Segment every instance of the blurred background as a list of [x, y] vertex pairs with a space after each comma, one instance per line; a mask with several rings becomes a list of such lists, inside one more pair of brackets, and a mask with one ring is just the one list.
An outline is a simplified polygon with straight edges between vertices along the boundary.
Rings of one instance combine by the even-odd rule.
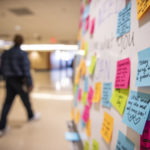
[[[16, 99], [11, 110], [8, 123], [11, 129], [4, 137], [0, 138], [0, 150], [35, 150], [33, 149], [40, 150], [42, 149], [47, 150], [65, 150], [70, 149], [70, 145], [66, 140], [65, 142], [64, 134], [67, 130], [66, 122], [70, 117], [70, 107], [73, 99], [72, 86], [74, 72], [73, 69], [73, 62], [78, 50], [77, 41], [78, 28], [80, 13], [81, 0], [25, 0], [0, 0], [0, 56], [6, 50], [13, 45], [12, 41], [15, 34], [19, 34], [23, 35], [25, 40], [22, 49], [27, 52], [30, 60], [32, 77], [34, 82], [34, 89], [30, 96], [35, 112], [41, 112], [41, 119], [37, 122], [28, 124], [27, 122], [26, 113], [18, 96]], [[5, 95], [5, 83], [1, 74], [1, 69], [0, 72], [0, 110], [1, 110]]]

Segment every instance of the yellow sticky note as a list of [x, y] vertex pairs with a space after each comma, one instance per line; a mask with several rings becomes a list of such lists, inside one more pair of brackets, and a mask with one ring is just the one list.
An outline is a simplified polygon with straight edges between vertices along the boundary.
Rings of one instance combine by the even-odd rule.
[[104, 118], [101, 131], [100, 132], [105, 141], [109, 144], [111, 140], [112, 137], [113, 125], [114, 120], [112, 116], [111, 116], [106, 112], [104, 112]]
[[91, 61], [91, 63], [88, 69], [90, 75], [92, 75], [94, 72], [95, 67], [96, 63], [96, 56], [92, 56]]
[[89, 138], [91, 135], [91, 121], [90, 118], [86, 124], [86, 134]]
[[83, 38], [81, 41], [81, 50], [85, 50], [85, 42]]
[[84, 92], [82, 96], [82, 100], [81, 101], [83, 105], [86, 105], [87, 101], [87, 92]]
[[92, 145], [92, 150], [99, 150], [99, 143], [94, 139], [93, 138]]
[[101, 96], [102, 90], [102, 83], [101, 82], [97, 82], [95, 85], [95, 89], [93, 99], [91, 100], [95, 103], [97, 103], [101, 100], [102, 94]]
[[78, 33], [78, 41], [82, 40], [81, 39], [81, 32], [82, 34], [81, 28]]
[[71, 120], [74, 120], [75, 118], [75, 112], [73, 107], [71, 110], [70, 116]]
[[137, 0], [137, 18], [140, 19], [149, 7], [150, 5], [150, 0]]
[[110, 100], [113, 106], [118, 110], [121, 115], [123, 115], [127, 100], [129, 92], [129, 89], [115, 89], [112, 95], [111, 100]]
[[85, 56], [87, 56], [88, 50], [88, 42], [85, 42]]
[[80, 65], [81, 69], [81, 75], [84, 76], [86, 75], [86, 65], [84, 60], [81, 61], [81, 67]]
[[86, 141], [84, 145], [84, 150], [89, 150], [90, 149], [90, 145], [88, 141]]
[[76, 114], [75, 121], [76, 124], [78, 124], [80, 119], [80, 110], [78, 110]]
[[81, 72], [79, 66], [76, 70], [75, 77], [75, 84], [79, 84], [80, 80]]

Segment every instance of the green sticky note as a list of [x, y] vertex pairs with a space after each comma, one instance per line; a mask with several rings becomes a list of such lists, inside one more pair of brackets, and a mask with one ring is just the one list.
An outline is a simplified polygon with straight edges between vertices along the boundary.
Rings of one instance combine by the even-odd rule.
[[95, 67], [96, 63], [96, 56], [92, 56], [91, 63], [88, 69], [90, 75], [92, 75], [94, 72]]
[[99, 143], [94, 139], [93, 138], [92, 146], [92, 150], [99, 150]]
[[73, 91], [74, 95], [76, 93], [77, 87], [79, 85], [75, 84], [74, 83]]
[[84, 92], [82, 96], [82, 100], [81, 101], [83, 105], [86, 105], [87, 99], [87, 92]]
[[129, 93], [129, 89], [115, 89], [112, 95], [111, 100], [110, 100], [112, 104], [118, 111], [121, 115], [123, 115], [127, 100]]
[[85, 42], [85, 56], [87, 56], [88, 50], [88, 44], [89, 43]]
[[89, 150], [89, 142], [87, 140], [84, 145], [84, 150]]

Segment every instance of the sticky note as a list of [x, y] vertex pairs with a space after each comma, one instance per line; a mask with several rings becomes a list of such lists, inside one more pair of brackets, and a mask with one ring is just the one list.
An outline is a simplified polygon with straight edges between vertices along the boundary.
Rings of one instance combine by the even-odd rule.
[[66, 132], [65, 135], [65, 139], [69, 141], [79, 141], [80, 139], [79, 134], [75, 132]]
[[82, 20], [84, 20], [88, 17], [90, 9], [90, 5], [86, 5], [86, 6], [83, 13], [82, 18]]
[[75, 123], [78, 124], [80, 120], [80, 110], [78, 110], [75, 117]]
[[86, 105], [87, 101], [87, 92], [84, 92], [82, 96], [82, 104], [85, 105]]
[[86, 124], [85, 123], [81, 118], [81, 122], [79, 123], [81, 123], [81, 127], [84, 128]]
[[80, 80], [80, 74], [81, 76], [80, 72], [80, 68], [78, 67], [77, 67], [75, 75], [75, 84], [79, 84]]
[[[82, 30], [80, 29], [79, 28], [77, 40], [80, 41], [81, 39]], [[80, 49], [80, 46], [79, 47]]]
[[91, 61], [91, 63], [88, 69], [90, 75], [92, 75], [94, 72], [95, 67], [96, 63], [96, 56], [92, 56]]
[[134, 150], [134, 146], [133, 142], [120, 131], [119, 130], [118, 138], [116, 146], [116, 149], [114, 150]]
[[102, 102], [101, 102], [103, 106], [110, 108], [111, 107], [110, 98], [111, 100], [112, 90], [112, 83], [103, 83], [103, 87], [102, 98]]
[[99, 144], [94, 138], [92, 141], [92, 150], [99, 150]]
[[101, 82], [97, 82], [95, 85], [95, 89], [93, 99], [92, 101], [95, 103], [98, 103], [101, 99], [102, 87], [102, 83]]
[[112, 95], [111, 100], [110, 100], [113, 106], [118, 110], [121, 115], [123, 115], [127, 100], [128, 99], [129, 89], [115, 89]]
[[149, 7], [150, 5], [150, 0], [137, 0], [137, 18], [140, 19]]
[[150, 48], [148, 48], [144, 50], [139, 52], [138, 53], [138, 65], [136, 79], [136, 86], [139, 87], [150, 86], [150, 56], [149, 58], [150, 54]]
[[84, 108], [84, 110], [82, 115], [82, 119], [86, 124], [89, 119], [90, 108], [87, 104]]
[[121, 60], [117, 62], [117, 68], [115, 82], [115, 88], [124, 89], [128, 89], [129, 85], [130, 77], [130, 59], [128, 58]]
[[73, 91], [75, 95], [78, 85], [76, 84], [74, 84]]
[[85, 56], [87, 56], [88, 50], [88, 42], [85, 42]]
[[84, 79], [84, 92], [88, 92], [88, 78], [87, 75]]
[[88, 102], [88, 104], [91, 108], [92, 104], [92, 100], [94, 93], [94, 91], [91, 85], [89, 88], [87, 100]]
[[86, 134], [89, 138], [91, 135], [91, 120], [89, 119], [86, 124]]
[[145, 125], [145, 127], [143, 133], [140, 137], [140, 150], [148, 150], [150, 147], [150, 121], [147, 121]]
[[86, 19], [86, 26], [85, 29], [86, 27], [86, 32], [89, 28], [90, 17], [89, 15]]
[[90, 150], [90, 145], [88, 141], [85, 141], [84, 148], [84, 150]]
[[78, 98], [79, 90], [79, 86], [77, 85], [75, 94], [74, 99], [74, 106], [76, 107], [78, 103]]
[[104, 118], [101, 130], [100, 132], [102, 136], [108, 145], [110, 142], [112, 137], [113, 125], [114, 120], [112, 116], [111, 116], [106, 112], [104, 112]]
[[134, 91], [130, 91], [130, 95], [128, 99], [127, 106], [126, 106], [123, 118], [123, 121], [126, 125], [134, 130], [141, 135], [143, 132], [146, 121], [147, 120], [150, 108], [150, 94], [147, 94], [139, 92]]
[[95, 24], [95, 19], [94, 17], [91, 21], [91, 22], [90, 35], [93, 35], [94, 34]]
[[70, 114], [71, 121], [72, 119], [73, 121], [75, 117], [75, 113], [74, 108], [72, 108]]
[[117, 38], [125, 34], [126, 32], [127, 34], [130, 30], [131, 15], [131, 0], [126, 7], [122, 10], [119, 12], [118, 17], [117, 29], [116, 36]]
[[79, 88], [78, 97], [78, 101], [81, 101], [82, 94], [82, 90], [83, 89]]
[[86, 74], [86, 67], [85, 60], [82, 59], [80, 63], [80, 69], [81, 67], [80, 72], [81, 70], [81, 76], [85, 76]]

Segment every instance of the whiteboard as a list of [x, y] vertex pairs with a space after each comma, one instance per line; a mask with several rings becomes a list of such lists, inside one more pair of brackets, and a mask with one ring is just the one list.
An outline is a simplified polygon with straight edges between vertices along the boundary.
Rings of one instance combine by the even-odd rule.
[[[137, 55], [138, 51], [144, 50], [146, 48], [150, 47], [150, 8], [139, 21], [137, 18], [137, 5], [136, 0], [131, 0], [131, 24], [130, 31], [117, 39], [116, 36], [117, 22], [118, 12], [124, 8], [127, 2], [126, 0], [92, 0], [90, 6], [90, 18], [96, 17], [95, 28], [94, 33], [91, 38], [89, 29], [83, 36], [84, 40], [88, 42], [88, 53], [85, 58], [87, 66], [91, 60], [91, 58], [95, 53], [97, 57], [97, 61], [94, 74], [92, 77], [87, 73], [87, 75], [89, 78], [89, 85], [93, 85], [92, 86], [94, 90], [95, 83], [99, 81], [104, 82], [112, 82], [112, 92], [114, 88], [115, 77], [116, 73], [116, 65], [117, 61], [125, 58], [129, 57], [131, 62], [130, 90], [132, 90], [146, 93], [150, 93], [150, 88], [137, 88], [135, 85], [136, 75], [137, 69], [138, 59]], [[88, 140], [91, 148], [92, 143], [92, 139], [96, 139], [99, 144], [101, 150], [115, 150], [116, 145], [118, 137], [119, 130], [131, 140], [135, 145], [135, 150], [140, 150], [140, 135], [130, 128], [125, 125], [122, 121], [122, 117], [123, 118], [113, 106], [109, 109], [104, 107], [100, 103], [92, 105], [90, 112], [91, 128], [91, 137], [87, 137], [83, 136], [85, 133], [85, 128], [81, 128], [81, 124], [77, 124], [78, 129], [83, 141]], [[114, 119], [114, 124], [112, 138], [110, 144], [106, 144], [106, 143], [100, 134], [100, 128], [101, 130], [104, 114], [104, 112], [108, 112]], [[80, 102], [75, 109], [80, 109], [81, 113], [83, 111], [84, 107]], [[84, 90], [84, 80], [81, 78], [79, 86]]]

